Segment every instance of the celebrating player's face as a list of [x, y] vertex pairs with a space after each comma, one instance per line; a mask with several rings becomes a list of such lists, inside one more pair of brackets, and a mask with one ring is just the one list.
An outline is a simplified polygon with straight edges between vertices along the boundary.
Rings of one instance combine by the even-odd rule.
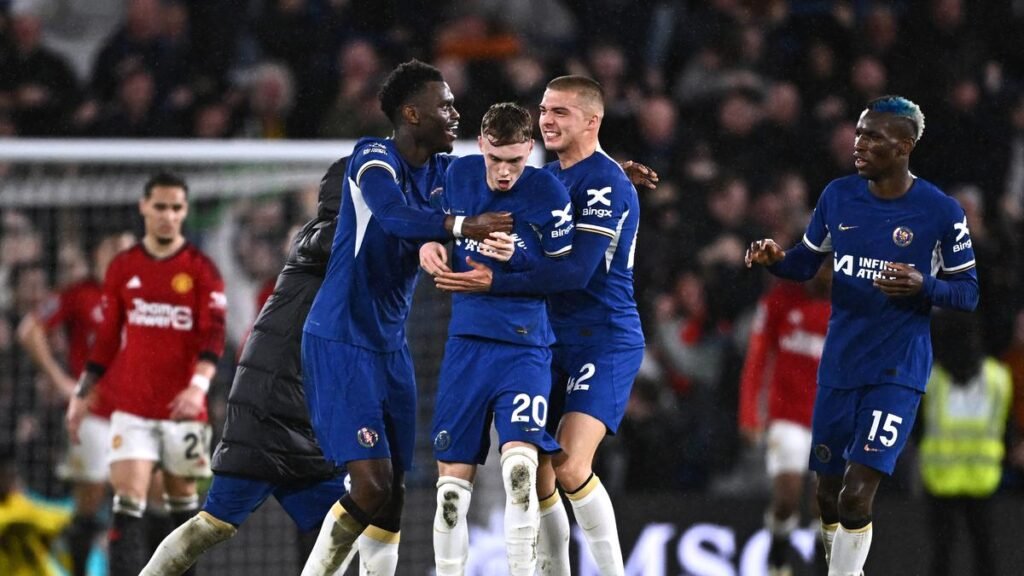
[[454, 97], [446, 82], [429, 82], [415, 99], [414, 104], [419, 114], [420, 125], [424, 138], [436, 152], [451, 152], [458, 133], [460, 115], [454, 107]]
[[595, 116], [581, 104], [578, 94], [572, 91], [550, 90], [545, 91], [539, 110], [539, 125], [546, 149], [557, 153], [571, 148]]
[[485, 163], [487, 175], [486, 175], [488, 187], [492, 190], [502, 192], [510, 190], [525, 170], [526, 163], [533, 146], [533, 140], [500, 146], [496, 146], [485, 136], [480, 136], [478, 139]]
[[186, 192], [182, 188], [173, 186], [155, 186], [151, 191], [149, 198], [143, 198], [140, 202], [140, 212], [144, 220], [145, 234], [154, 238], [158, 243], [166, 245], [172, 243], [180, 237], [184, 220], [187, 215], [188, 209]]

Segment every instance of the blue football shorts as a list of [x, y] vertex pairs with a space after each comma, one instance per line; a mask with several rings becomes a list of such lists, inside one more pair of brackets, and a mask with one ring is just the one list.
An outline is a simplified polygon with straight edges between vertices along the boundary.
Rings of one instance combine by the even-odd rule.
[[525, 346], [481, 338], [456, 336], [448, 339], [442, 364], [432, 430], [435, 457], [438, 461], [474, 464], [484, 464], [490, 447], [490, 428], [492, 420], [501, 445], [514, 440], [535, 445], [541, 454], [560, 451], [558, 444], [545, 428], [548, 412], [551, 353], [547, 347]]
[[552, 369], [551, 414], [547, 428], [554, 433], [562, 416], [568, 412], [579, 412], [590, 415], [603, 423], [611, 434], [615, 434], [622, 420], [634, 381], [639, 371], [644, 353], [644, 347], [624, 348], [602, 344], [580, 345], [556, 345], [552, 347], [553, 355]]
[[273, 494], [301, 531], [309, 531], [319, 527], [334, 503], [346, 493], [343, 473], [330, 479], [308, 483], [283, 486], [266, 481], [231, 475], [215, 474], [203, 508], [207, 512], [218, 519], [238, 527]]
[[397, 469], [408, 471], [412, 468], [415, 433], [416, 409], [416, 386], [411, 357], [407, 346], [392, 352], [379, 352], [319, 337], [305, 332], [302, 341], [302, 357], [306, 398], [314, 431], [325, 457], [336, 465], [344, 465], [350, 461], [391, 458]]
[[896, 384], [880, 384], [851, 389], [841, 389], [819, 386], [814, 407], [812, 423], [812, 449], [809, 462], [810, 469], [820, 474], [839, 476], [844, 474], [847, 461], [856, 462], [891, 475], [897, 460], [911, 434], [922, 394], [913, 388]]

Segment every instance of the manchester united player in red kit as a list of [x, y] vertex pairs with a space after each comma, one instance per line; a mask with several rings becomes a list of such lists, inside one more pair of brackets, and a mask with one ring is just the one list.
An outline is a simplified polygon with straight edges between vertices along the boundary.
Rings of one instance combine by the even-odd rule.
[[[114, 234], [101, 239], [92, 251], [92, 268], [90, 276], [66, 287], [22, 320], [18, 330], [19, 340], [60, 396], [67, 399], [72, 396], [76, 378], [83, 370], [102, 317], [99, 309], [102, 292], [102, 279], [113, 256], [135, 243], [129, 234]], [[63, 473], [74, 485], [75, 514], [67, 535], [74, 576], [83, 575], [94, 538], [103, 527], [97, 516], [106, 492], [106, 481], [108, 476], [107, 453], [109, 443], [109, 420], [113, 407], [105, 387], [100, 389], [79, 429], [80, 441], [70, 445]], [[67, 345], [66, 369], [54, 356], [48, 335], [61, 328], [66, 329]]]
[[[741, 434], [751, 443], [757, 444], [765, 432], [767, 437], [766, 470], [773, 483], [772, 503], [765, 515], [765, 525], [772, 538], [768, 559], [768, 576], [792, 576], [793, 572], [789, 562], [789, 536], [799, 523], [799, 510], [811, 445], [811, 420], [815, 398], [817, 373], [830, 314], [829, 290], [831, 281], [831, 266], [823, 266], [813, 280], [804, 285], [781, 281], [761, 299], [751, 335], [741, 380], [739, 422]], [[767, 386], [767, 418], [761, 417], [760, 398], [766, 382]]]
[[206, 411], [206, 393], [224, 347], [225, 299], [221, 277], [214, 264], [182, 235], [182, 226], [188, 211], [186, 182], [171, 174], [158, 174], [147, 182], [139, 207], [146, 228], [141, 244], [118, 255], [107, 270], [102, 305], [103, 321], [68, 410], [68, 429], [74, 440], [100, 375], [115, 402], [111, 422], [110, 480], [114, 490], [113, 525], [110, 535], [110, 576], [137, 575], [146, 562], [147, 551], [145, 533], [140, 526], [151, 476], [157, 463], [164, 472], [168, 509], [176, 525], [186, 521], [198, 510], [196, 479], [210, 477], [210, 435]]

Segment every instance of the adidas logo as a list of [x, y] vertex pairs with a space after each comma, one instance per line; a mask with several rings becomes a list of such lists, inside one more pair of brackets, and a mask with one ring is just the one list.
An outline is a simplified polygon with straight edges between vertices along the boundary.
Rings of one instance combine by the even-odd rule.
[[142, 284], [140, 279], [138, 276], [134, 276], [127, 282], [126, 286], [128, 289], [132, 289], [141, 288]]

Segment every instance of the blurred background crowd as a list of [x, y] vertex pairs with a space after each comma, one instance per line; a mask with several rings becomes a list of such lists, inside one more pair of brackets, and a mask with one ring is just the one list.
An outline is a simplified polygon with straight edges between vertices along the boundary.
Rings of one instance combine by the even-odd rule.
[[[1021, 246], [1024, 236], [1024, 2], [1018, 0], [846, 0], [89, 0], [0, 0], [0, 135], [8, 137], [338, 139], [391, 133], [375, 92], [391, 67], [414, 56], [439, 66], [456, 97], [463, 138], [473, 138], [487, 105], [511, 99], [536, 110], [548, 79], [565, 73], [589, 74], [607, 91], [601, 144], [613, 157], [645, 162], [662, 176], [656, 191], [641, 190], [642, 216], [636, 258], [636, 290], [650, 352], [621, 430], [600, 464], [606, 485], [622, 491], [742, 491], [764, 476], [737, 432], [738, 384], [755, 303], [773, 281], [763, 270], [745, 270], [742, 257], [750, 240], [770, 236], [786, 247], [798, 241], [821, 189], [831, 179], [853, 172], [852, 148], [857, 117], [868, 100], [891, 92], [919, 102], [928, 122], [910, 168], [957, 198], [967, 213], [977, 259], [986, 352], [1006, 360], [1013, 370], [1015, 389], [1004, 490], [1024, 490], [1024, 307]], [[59, 288], [86, 274], [91, 227], [132, 226], [133, 206], [116, 208], [5, 208], [0, 226], [0, 410], [4, 436], [23, 453], [58, 461], [64, 400], [52, 396], [19, 348], [15, 336], [18, 320]], [[289, 229], [312, 214], [316, 190], [295, 190], [273, 198], [193, 205], [188, 234], [215, 257], [229, 285], [231, 342], [237, 348], [255, 312], [255, 295], [281, 267]], [[32, 490], [54, 496], [65, 490], [46, 465], [21, 469]], [[902, 470], [888, 487], [913, 493], [920, 488], [913, 471]], [[429, 370], [417, 365], [426, 394], [431, 390]], [[418, 302], [444, 299], [427, 290]]]

